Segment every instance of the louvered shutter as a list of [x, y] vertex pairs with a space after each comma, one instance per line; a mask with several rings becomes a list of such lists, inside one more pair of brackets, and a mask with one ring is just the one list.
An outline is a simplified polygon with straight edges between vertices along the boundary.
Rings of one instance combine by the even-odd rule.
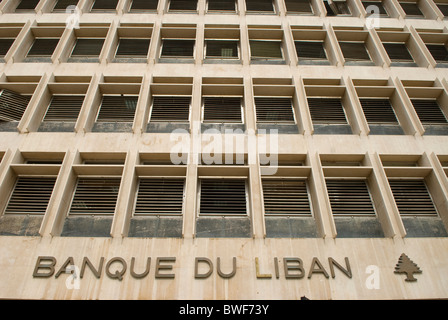
[[26, 109], [30, 100], [30, 98], [8, 90], [2, 89], [0, 92], [0, 121], [20, 121], [24, 112]]
[[78, 117], [80, 111], [84, 100], [84, 96], [67, 96], [57, 95], [52, 97], [52, 98], [43, 121], [56, 121], [54, 122], [63, 121], [76, 121]]
[[374, 99], [367, 98], [363, 99], [359, 99], [362, 106], [364, 114], [368, 122], [372, 124], [385, 123], [398, 124], [398, 121], [392, 107], [389, 99]]
[[15, 39], [11, 39], [5, 38], [4, 39], [0, 39], [0, 57], [4, 57], [7, 53], [12, 45], [14, 43]]
[[95, 0], [94, 4], [93, 5], [92, 10], [112, 10], [116, 9], [118, 2], [118, 0]]
[[209, 40], [208, 40], [206, 42], [206, 58], [218, 58], [222, 59], [227, 58], [238, 58], [238, 42], [236, 41]]
[[193, 11], [197, 9], [197, 0], [170, 0], [169, 10], [193, 10]]
[[264, 97], [256, 97], [255, 101], [257, 120], [258, 123], [267, 122], [278, 122], [295, 123], [293, 110], [292, 103], [292, 98]]
[[205, 97], [204, 100], [204, 114], [203, 118], [205, 122], [232, 122], [241, 123], [241, 98], [235, 97]]
[[235, 11], [235, 0], [208, 0], [208, 10], [227, 11]]
[[396, 204], [401, 215], [436, 215], [437, 213], [436, 209], [424, 181], [422, 180], [389, 180], [389, 184], [391, 188]]
[[163, 179], [141, 178], [139, 182], [139, 186], [135, 210], [135, 215], [149, 215], [170, 214], [174, 214], [178, 215], [182, 214], [184, 187], [185, 179], [171, 179], [167, 178]]
[[154, 96], [153, 100], [153, 104], [151, 114], [151, 122], [159, 122], [176, 121], [185, 122], [189, 120], [189, 112], [191, 100], [191, 97], [174, 96], [172, 97], [158, 96]]
[[264, 203], [265, 213], [267, 215], [311, 215], [311, 210], [307, 188], [305, 180], [295, 180], [273, 179], [263, 179], [262, 183]]
[[159, 0], [134, 0], [132, 1], [131, 10], [157, 10]]
[[448, 62], [448, 51], [445, 45], [443, 44], [426, 44], [427, 47], [434, 59], [438, 62]]
[[285, 0], [285, 4], [288, 12], [308, 13], [312, 13], [312, 7], [310, 1], [311, 0]]
[[326, 180], [326, 183], [329, 197], [333, 215], [374, 215], [375, 212], [371, 197], [365, 180]]
[[329, 123], [334, 124], [347, 124], [347, 119], [346, 119], [342, 103], [340, 98], [308, 98], [308, 104], [311, 116], [314, 123], [319, 124], [325, 124]]
[[148, 55], [148, 51], [150, 42], [150, 39], [126, 39], [122, 38], [124, 39], [120, 39], [117, 50], [116, 55], [116, 57], [121, 57], [136, 56], [145, 57]]
[[52, 194], [56, 179], [56, 177], [18, 177], [14, 188], [5, 211], [5, 214], [26, 214], [41, 215], [45, 214], [50, 198]]
[[383, 45], [390, 59], [395, 62], [412, 62], [414, 61], [407, 47], [404, 43], [383, 43]]
[[208, 214], [231, 215], [244, 215], [247, 213], [246, 202], [245, 180], [239, 179], [201, 179], [200, 206], [200, 215]]
[[69, 213], [74, 215], [78, 214], [83, 215], [83, 214], [96, 215], [114, 215], [121, 178], [92, 178], [86, 177], [84, 178], [79, 178], [77, 184], [75, 192]]
[[78, 4], [78, 0], [58, 0], [54, 8], [54, 10], [65, 10], [70, 6], [75, 6]]
[[369, 61], [371, 60], [365, 44], [361, 42], [339, 42], [340, 47], [346, 61]]
[[30, 49], [27, 56], [52, 56], [54, 51], [56, 47], [59, 42], [59, 38], [38, 38], [37, 40], [36, 38]]
[[276, 41], [256, 40], [250, 40], [251, 58], [254, 59], [282, 59], [281, 41]]
[[100, 55], [103, 46], [104, 40], [104, 38], [82, 38], [78, 39], [72, 52], [71, 56], [75, 56], [80, 57], [96, 56], [96, 57]]
[[272, 0], [246, 0], [246, 7], [247, 11], [255, 11], [272, 12], [274, 11], [273, 2]]
[[325, 53], [324, 45], [323, 41], [295, 41], [295, 44], [296, 50], [299, 60], [327, 60], [326, 51]]
[[417, 3], [404, 3], [400, 2], [400, 4], [403, 10], [405, 11], [406, 15], [413, 16], [424, 16]]
[[16, 8], [16, 10], [31, 10], [35, 9], [35, 8], [38, 4], [40, 0], [22, 0]]
[[447, 118], [442, 111], [437, 101], [432, 99], [428, 100], [424, 99], [410, 99], [418, 116], [420, 120], [423, 124], [448, 124]]
[[138, 100], [138, 96], [107, 96], [103, 96], [103, 97], [97, 119], [97, 122], [133, 122], [136, 108]]
[[174, 57], [189, 58], [193, 58], [194, 50], [195, 40], [177, 40], [165, 39], [163, 40], [162, 53], [162, 57]]

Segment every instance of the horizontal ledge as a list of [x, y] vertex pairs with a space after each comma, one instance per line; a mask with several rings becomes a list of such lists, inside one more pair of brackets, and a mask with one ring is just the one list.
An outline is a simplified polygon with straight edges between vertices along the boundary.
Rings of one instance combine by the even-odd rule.
[[299, 178], [308, 177], [311, 172], [311, 167], [305, 166], [260, 166], [260, 172], [262, 176], [289, 177], [295, 177]]
[[74, 165], [73, 167], [73, 171], [78, 175], [88, 175], [92, 176], [103, 175], [110, 175], [121, 176], [123, 171], [123, 166], [121, 165]]
[[364, 178], [369, 176], [373, 170], [372, 167], [354, 167], [336, 166], [332, 166], [330, 167], [323, 167], [323, 170], [325, 177], [362, 177]]
[[385, 167], [384, 169], [387, 176], [388, 177], [418, 177], [423, 178], [425, 177], [432, 172], [433, 169], [430, 167]]
[[38, 176], [43, 175], [58, 175], [60, 169], [60, 165], [53, 165], [33, 164], [13, 164], [9, 167], [18, 175], [34, 175]]
[[167, 165], [169, 166], [163, 165], [140, 165], [135, 167], [135, 171], [138, 176], [180, 176], [185, 177], [187, 170], [187, 166], [183, 165]]

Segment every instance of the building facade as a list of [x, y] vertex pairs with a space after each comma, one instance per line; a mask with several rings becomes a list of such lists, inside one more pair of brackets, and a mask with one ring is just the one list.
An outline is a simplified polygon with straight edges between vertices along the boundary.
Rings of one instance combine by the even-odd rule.
[[448, 2], [444, 0], [397, 1], [247, 0], [115, 0], [3, 0], [0, 4], [0, 262], [0, 299], [301, 299], [448, 299], [448, 22]]

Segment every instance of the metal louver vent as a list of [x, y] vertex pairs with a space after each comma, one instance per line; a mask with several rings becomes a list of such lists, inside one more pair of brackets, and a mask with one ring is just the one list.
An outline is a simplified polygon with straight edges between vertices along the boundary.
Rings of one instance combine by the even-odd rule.
[[246, 0], [246, 7], [247, 11], [257, 11], [268, 12], [272, 12], [274, 11], [273, 2], [272, 0]]
[[235, 11], [235, 0], [208, 0], [208, 10], [227, 11]]
[[105, 39], [103, 38], [79, 38], [76, 43], [71, 55], [71, 56], [76, 57], [96, 57], [100, 55], [103, 45]]
[[21, 0], [19, 4], [16, 8], [16, 10], [32, 10], [36, 7], [40, 0]]
[[323, 41], [295, 41], [295, 44], [296, 50], [299, 60], [327, 60], [326, 51], [325, 53], [324, 45]]
[[227, 122], [240, 123], [242, 122], [241, 115], [241, 98], [237, 97], [205, 97], [204, 100], [204, 118], [203, 116], [205, 122]]
[[278, 122], [295, 123], [292, 102], [292, 98], [264, 97], [256, 97], [255, 100], [256, 112], [257, 118], [257, 122]]
[[97, 119], [97, 122], [133, 122], [138, 99], [138, 96], [107, 96], [103, 96], [103, 97]]
[[119, 42], [116, 54], [116, 57], [126, 57], [130, 56], [134, 57], [136, 56], [141, 57], [145, 57], [148, 55], [148, 51], [150, 42], [150, 39], [140, 39], [126, 38], [122, 38]]
[[285, 0], [285, 4], [288, 12], [308, 13], [313, 13], [312, 8], [310, 0]]
[[425, 184], [423, 180], [389, 180], [389, 184], [391, 188], [396, 204], [401, 215], [436, 215], [437, 213], [436, 209]]
[[305, 180], [289, 180], [277, 179], [273, 180], [269, 179], [263, 179], [262, 184], [264, 201], [265, 215], [310, 215], [311, 211], [307, 188]]
[[5, 214], [26, 214], [41, 215], [45, 214], [54, 186], [57, 177], [18, 177], [16, 184], [12, 193], [5, 211]]
[[163, 214], [178, 215], [182, 214], [183, 200], [183, 196], [185, 179], [172, 179], [140, 178], [139, 187], [135, 211], [135, 215], [158, 215]]
[[433, 57], [436, 61], [437, 62], [448, 62], [448, 50], [444, 44], [426, 44], [427, 47]]
[[84, 100], [84, 96], [67, 96], [57, 95], [52, 97], [52, 98], [43, 121], [76, 121], [78, 117], [80, 111]]
[[158, 0], [134, 0], [132, 1], [131, 10], [157, 10], [158, 2]]
[[423, 124], [446, 124], [448, 123], [447, 119], [436, 100], [416, 99], [410, 99], [418, 116], [420, 120]]
[[119, 178], [87, 178], [79, 178], [77, 184], [75, 192], [69, 213], [76, 215], [82, 215], [86, 214], [93, 215], [114, 215], [121, 179]]
[[371, 61], [370, 57], [364, 42], [339, 42], [340, 47], [346, 61]]
[[26, 109], [31, 98], [5, 89], [1, 89], [0, 92], [0, 121], [20, 121], [24, 112]]
[[405, 43], [383, 43], [383, 45], [391, 61], [396, 62], [412, 62], [414, 61]]
[[366, 182], [363, 180], [326, 180], [326, 183], [329, 197], [333, 215], [374, 215], [375, 211]]
[[360, 99], [360, 101], [364, 114], [368, 122], [372, 124], [386, 123], [393, 124], [398, 124], [398, 121], [392, 107], [389, 99], [385, 99], [377, 98], [373, 99], [368, 98]]
[[336, 124], [347, 124], [347, 121], [342, 103], [340, 98], [308, 98], [308, 104], [311, 116], [314, 123], [319, 124], [325, 124], [329, 123]]
[[220, 215], [244, 215], [247, 213], [246, 202], [246, 195], [245, 180], [241, 179], [203, 179], [201, 182], [200, 209], [200, 214], [203, 215], [209, 214]]
[[190, 107], [191, 97], [187, 97], [175, 96], [171, 97], [165, 96], [154, 96], [151, 117], [151, 122], [171, 122], [169, 121], [177, 122], [187, 122], [189, 119], [189, 111]]
[[4, 39], [0, 39], [0, 57], [4, 57], [7, 53], [15, 40], [14, 38], [2, 38]]

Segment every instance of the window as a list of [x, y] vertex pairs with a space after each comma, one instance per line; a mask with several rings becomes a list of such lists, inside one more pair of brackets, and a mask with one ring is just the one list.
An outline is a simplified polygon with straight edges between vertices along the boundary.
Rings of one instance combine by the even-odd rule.
[[277, 41], [273, 40], [272, 41], [264, 40], [250, 40], [251, 58], [252, 61], [269, 60], [283, 60], [282, 45], [281, 41]]
[[344, 16], [351, 15], [351, 13], [348, 4], [344, 1], [340, 1], [324, 0], [324, 4], [327, 12], [327, 16]]
[[371, 61], [371, 59], [367, 49], [365, 43], [361, 42], [339, 42], [340, 47], [346, 61], [346, 62], [361, 61]]
[[298, 56], [299, 62], [305, 60], [317, 60], [319, 61], [321, 60], [328, 61], [323, 41], [295, 41], [296, 52]]
[[240, 179], [202, 179], [200, 185], [200, 215], [247, 215], [246, 192], [246, 180]]
[[445, 17], [445, 19], [448, 15], [448, 3], [436, 3], [438, 2], [435, 3], [438, 8]]
[[79, 38], [77, 40], [73, 50], [71, 54], [71, 57], [98, 57], [100, 54], [103, 46], [104, 40], [104, 38]]
[[94, 2], [91, 10], [94, 11], [113, 10], [115, 10], [117, 6], [118, 2], [118, 0], [94, 0]]
[[203, 122], [222, 123], [242, 123], [242, 116], [241, 97], [205, 97], [203, 103], [204, 103], [203, 112]]
[[295, 123], [294, 111], [293, 110], [292, 101], [290, 98], [270, 97], [255, 97], [255, 104], [256, 108], [257, 122], [263, 123], [270, 122], [276, 123], [280, 122], [287, 123]]
[[311, 209], [307, 187], [306, 180], [287, 179], [263, 179], [262, 184], [265, 214], [270, 215], [303, 216], [303, 215], [307, 216], [311, 215]]
[[414, 60], [407, 47], [405, 43], [383, 43], [383, 45], [388, 55], [392, 62], [404, 63], [413, 62], [414, 62]]
[[362, 1], [362, 3], [367, 13], [367, 17], [368, 16], [371, 14], [377, 14], [381, 16], [381, 17], [385, 17], [389, 16], [385, 8], [384, 4], [380, 1]]
[[285, 3], [288, 14], [289, 13], [311, 14], [313, 14], [313, 8], [312, 10], [311, 0], [285, 0]]
[[132, 5], [131, 3], [130, 11], [150, 10], [157, 10], [159, 0], [132, 0]]
[[360, 102], [365, 116], [369, 124], [370, 130], [370, 134], [404, 134], [404, 133], [400, 126], [391, 103], [390, 99], [386, 98], [360, 98]]
[[205, 40], [206, 48], [206, 59], [239, 59], [238, 45], [238, 41], [232, 40]]
[[438, 124], [447, 125], [448, 123], [447, 117], [445, 116], [436, 99], [411, 99], [412, 105], [413, 103], [414, 108], [417, 113], [420, 120], [424, 125], [436, 125]]
[[236, 4], [235, 0], [207, 0], [208, 10], [209, 11], [231, 11], [235, 12], [236, 10]]
[[193, 58], [194, 52], [195, 40], [177, 39], [164, 39], [162, 46], [161, 58]]
[[22, 116], [26, 109], [30, 100], [30, 97], [21, 95], [21, 94], [9, 90], [3, 89], [0, 92], [0, 121], [8, 122], [15, 121], [21, 121]]
[[437, 212], [427, 188], [423, 180], [389, 180], [389, 184], [391, 188], [396, 203], [401, 215], [437, 215]]
[[426, 46], [437, 63], [447, 63], [448, 61], [448, 50], [445, 44], [426, 44]]
[[8, 52], [15, 40], [15, 38], [1, 38], [0, 41], [0, 58], [3, 58]]
[[143, 58], [147, 57], [150, 41], [150, 39], [123, 38], [120, 38], [116, 53], [116, 58], [135, 57], [143, 57]]
[[154, 96], [151, 110], [150, 121], [153, 122], [188, 122], [189, 120], [191, 97], [189, 96]]
[[260, 12], [266, 12], [273, 13], [274, 9], [273, 0], [246, 0], [246, 7], [247, 11]]
[[136, 109], [138, 100], [138, 96], [120, 95], [107, 95], [103, 96], [101, 105], [98, 114], [96, 122], [133, 122], [134, 116]]
[[17, 7], [16, 6], [16, 11], [27, 10], [25, 11], [34, 10], [38, 4], [40, 0], [21, 0]]
[[52, 98], [45, 115], [43, 121], [46, 122], [75, 122], [77, 119], [83, 103], [84, 99], [84, 95], [56, 95], [52, 97]]
[[329, 123], [334, 124], [346, 124], [347, 121], [342, 103], [341, 98], [316, 98], [312, 97], [307, 99], [310, 111], [311, 117], [314, 123], [319, 124], [325, 124]]
[[197, 9], [197, 0], [170, 0], [169, 5], [169, 11], [196, 11]]
[[365, 180], [331, 180], [327, 179], [326, 182], [330, 202], [333, 215], [375, 215], [375, 211], [371, 197]]
[[418, 3], [414, 2], [400, 2], [402, 1], [399, 2], [406, 15], [406, 17], [410, 17], [412, 18], [419, 17], [424, 17], [424, 15], [420, 9]]
[[30, 57], [51, 57], [56, 47], [59, 42], [59, 38], [36, 38], [29, 51], [27, 56]]
[[68, 7], [71, 6], [77, 6], [79, 0], [57, 0], [55, 5], [53, 9], [53, 11], [61, 11], [65, 12]]

